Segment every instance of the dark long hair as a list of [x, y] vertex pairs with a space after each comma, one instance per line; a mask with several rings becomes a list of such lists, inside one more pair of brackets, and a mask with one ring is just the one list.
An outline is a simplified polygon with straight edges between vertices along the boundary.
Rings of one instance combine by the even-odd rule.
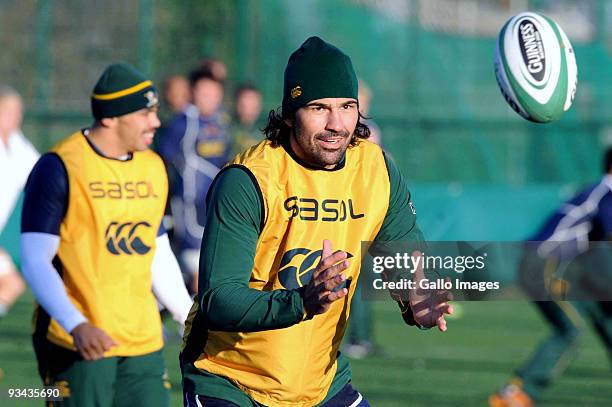
[[[285, 123], [285, 119], [282, 115], [281, 108], [270, 110], [267, 123], [263, 131], [267, 139], [271, 141], [272, 146], [278, 146], [288, 142], [291, 132], [291, 128]], [[349, 146], [354, 146], [358, 144], [361, 139], [366, 139], [370, 137], [370, 129], [361, 119], [366, 119], [359, 111], [359, 117], [356, 128], [352, 136]]]

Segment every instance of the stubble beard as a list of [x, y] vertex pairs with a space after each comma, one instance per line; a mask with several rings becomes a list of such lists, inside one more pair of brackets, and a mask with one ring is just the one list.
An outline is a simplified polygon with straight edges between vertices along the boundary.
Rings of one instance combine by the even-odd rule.
[[[315, 167], [325, 168], [333, 165], [337, 165], [343, 158], [350, 142], [350, 137], [349, 133], [345, 131], [341, 132], [333, 132], [325, 131], [315, 134], [313, 138], [299, 136], [300, 128], [295, 128], [291, 135], [301, 150], [300, 158], [307, 163]], [[318, 143], [318, 139], [330, 136], [342, 137], [342, 141], [338, 141], [341, 145], [338, 149], [330, 150], [323, 147]]]

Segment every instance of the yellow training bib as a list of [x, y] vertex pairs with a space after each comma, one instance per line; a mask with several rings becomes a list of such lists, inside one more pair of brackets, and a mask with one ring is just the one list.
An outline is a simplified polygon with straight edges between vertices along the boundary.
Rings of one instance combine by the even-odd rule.
[[245, 333], [210, 331], [204, 352], [195, 363], [196, 367], [227, 378], [258, 402], [272, 406], [313, 406], [325, 398], [337, 368], [337, 353], [347, 325], [350, 304], [360, 272], [361, 242], [374, 240], [383, 222], [389, 205], [390, 185], [384, 157], [381, 149], [371, 142], [363, 141], [347, 150], [344, 166], [331, 171], [310, 169], [300, 165], [283, 147], [273, 147], [265, 140], [234, 159], [234, 164], [243, 165], [252, 172], [263, 195], [266, 222], [259, 237], [250, 283], [251, 288], [264, 291], [283, 289], [295, 289], [307, 284], [320, 259], [323, 240], [330, 239], [333, 249], [349, 252], [350, 266], [345, 272], [349, 280], [349, 296], [334, 303], [328, 312], [284, 329]]
[[[155, 241], [164, 211], [167, 194], [167, 179], [162, 160], [152, 151], [135, 152], [130, 160], [122, 161], [103, 157], [96, 152], [82, 133], [78, 131], [52, 149], [61, 159], [68, 173], [69, 197], [67, 212], [60, 228], [60, 244], [54, 264], [61, 275], [69, 298], [91, 323], [105, 331], [119, 345], [108, 352], [104, 356], [129, 356], [145, 354], [158, 350], [163, 346], [161, 324], [156, 301], [152, 292], [151, 265], [155, 249]], [[74, 349], [72, 337], [52, 318], [47, 329], [47, 338], [57, 345]], [[43, 317], [39, 311], [37, 318]]]

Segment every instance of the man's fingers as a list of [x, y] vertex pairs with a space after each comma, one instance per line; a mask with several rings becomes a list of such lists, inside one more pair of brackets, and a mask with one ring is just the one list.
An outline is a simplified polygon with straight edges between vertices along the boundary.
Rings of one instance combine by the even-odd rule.
[[110, 336], [109, 336], [105, 333], [104, 332], [101, 342], [105, 352], [118, 345], [117, 344]]
[[321, 259], [324, 259], [328, 257], [332, 254], [332, 245], [330, 240], [324, 238], [323, 243]]
[[79, 337], [75, 337], [74, 340], [74, 344], [77, 349], [77, 350], [85, 360], [91, 360], [91, 356], [89, 351], [85, 345], [80, 339]]
[[85, 360], [90, 361], [92, 361], [96, 359], [90, 352], [83, 350], [81, 353], [81, 354]]
[[346, 281], [346, 276], [343, 274], [339, 274], [336, 276], [328, 280], [324, 283], [325, 288], [329, 291], [333, 291], [334, 289], [338, 287]]
[[102, 347], [104, 348], [104, 352], [113, 348], [118, 345], [110, 338], [107, 338], [102, 341]]
[[323, 243], [323, 248], [320, 261], [315, 270], [313, 274], [313, 278], [314, 280], [317, 276], [328, 268], [341, 261], [348, 257], [346, 253], [339, 250], [333, 253], [331, 247], [331, 243], [329, 240], [325, 239]]
[[99, 336], [95, 336], [92, 340], [91, 342], [90, 351], [96, 358], [97, 359], [102, 357], [105, 351], [106, 350], [104, 345], [103, 338]]
[[441, 332], [445, 332], [447, 330], [446, 321], [444, 317], [445, 316], [440, 316], [436, 322], [436, 324]]
[[323, 248], [321, 252], [321, 259], [314, 272], [311, 279], [304, 292], [304, 302], [308, 315], [314, 315], [326, 312], [329, 308], [331, 303], [347, 295], [349, 291], [345, 288], [339, 289], [337, 288], [346, 281], [346, 275], [341, 273], [349, 267], [348, 256], [346, 252], [340, 250], [333, 252], [331, 243], [327, 238], [323, 242]]
[[322, 247], [321, 258], [319, 262], [319, 263], [314, 271], [312, 278], [313, 280], [325, 269], [321, 267], [321, 264], [325, 258], [329, 257], [332, 253], [331, 243], [328, 239], [324, 239], [323, 242]]
[[435, 299], [435, 303], [439, 304], [448, 302], [453, 300], [453, 297], [452, 292], [448, 291], [438, 291], [436, 294]]
[[104, 353], [118, 344], [104, 331], [89, 323], [83, 323], [75, 327], [71, 332], [74, 338], [74, 342], [77, 349], [81, 355], [85, 360], [96, 360], [104, 357]]
[[349, 263], [347, 259], [335, 265], [330, 267], [316, 277], [315, 284], [319, 285], [337, 277], [341, 273], [349, 267]]
[[454, 312], [452, 307], [453, 306], [448, 303], [441, 303], [443, 304], [438, 304], [435, 309], [440, 313], [443, 315], [444, 314], [451, 314]]
[[320, 283], [316, 287], [316, 289], [319, 294], [319, 298], [321, 298], [321, 295], [326, 292], [332, 291], [346, 281], [346, 276], [343, 274], [338, 274]]
[[331, 303], [340, 299], [344, 297], [348, 294], [348, 289], [344, 288], [340, 289], [341, 290], [331, 292], [324, 300], [325, 302], [330, 303]]
[[82, 357], [86, 360], [92, 360], [92, 356], [87, 348], [85, 348], [81, 346], [77, 346], [77, 348]]
[[453, 306], [449, 304], [447, 308], [446, 313], [450, 315], [454, 314], [454, 310]]
[[81, 349], [81, 353], [84, 357], [87, 360], [91, 361], [96, 360], [100, 358], [100, 355], [96, 348], [93, 344], [84, 344], [82, 348]]
[[347, 259], [347, 253], [343, 251], [336, 251], [336, 252], [326, 257], [322, 257], [321, 261], [318, 266], [317, 268], [321, 270], [322, 271], [329, 268], [342, 261], [343, 260]]

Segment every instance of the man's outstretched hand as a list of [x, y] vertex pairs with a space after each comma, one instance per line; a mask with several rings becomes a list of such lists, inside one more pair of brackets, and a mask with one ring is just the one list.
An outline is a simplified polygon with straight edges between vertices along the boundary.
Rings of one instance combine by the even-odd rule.
[[342, 272], [348, 268], [347, 253], [342, 251], [332, 252], [332, 243], [327, 239], [323, 241], [323, 247], [321, 256], [321, 260], [314, 271], [312, 278], [305, 288], [303, 294], [303, 302], [306, 316], [309, 317], [326, 312], [330, 307], [333, 302], [345, 297], [348, 293], [347, 288], [338, 289], [337, 291], [332, 291], [345, 282], [346, 277]]
[[[433, 289], [424, 289], [420, 288], [420, 282], [426, 278], [425, 275], [422, 262], [419, 262], [418, 266], [414, 274], [413, 279], [415, 283], [415, 288], [409, 291], [409, 302], [415, 322], [422, 327], [429, 328], [437, 326], [439, 330], [443, 332], [447, 330], [446, 322], [444, 315], [453, 313], [453, 308], [448, 302], [452, 300], [452, 295], [450, 291]], [[422, 255], [418, 250], [412, 253], [413, 259]]]

